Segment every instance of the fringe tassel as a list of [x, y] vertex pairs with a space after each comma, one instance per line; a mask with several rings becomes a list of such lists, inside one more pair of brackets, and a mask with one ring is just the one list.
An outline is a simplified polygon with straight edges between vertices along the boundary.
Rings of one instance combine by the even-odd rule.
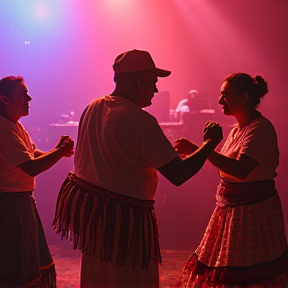
[[142, 268], [148, 268], [151, 262], [158, 263], [162, 263], [158, 238], [158, 227], [153, 200], [144, 200], [128, 197], [105, 190], [89, 183], [77, 177], [71, 171], [64, 182], [59, 193], [54, 220], [52, 226], [63, 238], [67, 238], [73, 239], [73, 249], [82, 249], [82, 253], [95, 257], [103, 262], [124, 266], [127, 261], [128, 256], [132, 254], [134, 268], [141, 263]]
[[232, 267], [228, 266], [224, 267], [209, 267], [199, 261], [195, 253], [189, 258], [183, 270], [183, 274], [203, 275], [206, 280], [207, 284], [213, 287], [218, 284], [231, 285], [245, 285], [257, 283], [267, 280], [272, 280], [278, 276], [282, 274], [288, 273], [288, 250], [286, 250], [282, 256], [277, 259], [273, 261], [250, 266], [246, 267]]
[[55, 266], [54, 264], [48, 268], [42, 269], [41, 267], [40, 278], [40, 283], [39, 287], [42, 288], [56, 288], [56, 275]]
[[53, 264], [46, 267], [41, 267], [40, 273], [40, 277], [31, 281], [27, 283], [24, 284], [25, 288], [56, 288], [56, 276], [55, 265]]

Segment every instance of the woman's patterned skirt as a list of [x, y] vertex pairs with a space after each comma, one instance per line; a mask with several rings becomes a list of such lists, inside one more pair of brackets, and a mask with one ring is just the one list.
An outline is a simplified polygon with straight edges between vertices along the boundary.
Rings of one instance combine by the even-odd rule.
[[56, 288], [56, 274], [54, 264], [47, 243], [43, 228], [35, 204], [35, 200], [32, 192], [0, 192], [0, 287], [52, 288]]
[[229, 183], [221, 180], [216, 193], [216, 207], [212, 215], [207, 228], [200, 244], [194, 253], [185, 264], [182, 275], [182, 287], [204, 288], [243, 287], [275, 287], [288, 288], [288, 247], [286, 237], [281, 203], [273, 180], [260, 182], [246, 183]]

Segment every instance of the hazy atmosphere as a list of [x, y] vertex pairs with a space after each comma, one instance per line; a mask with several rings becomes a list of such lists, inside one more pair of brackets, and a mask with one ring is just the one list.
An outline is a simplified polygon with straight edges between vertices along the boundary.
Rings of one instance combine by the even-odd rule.
[[[77, 125], [57, 125], [78, 122], [82, 111], [91, 100], [112, 92], [114, 86], [112, 65], [116, 56], [124, 51], [134, 49], [146, 50], [150, 52], [157, 66], [173, 71], [170, 77], [158, 80], [159, 97], [166, 94], [165, 103], [157, 102], [157, 93], [154, 99], [155, 103], [154, 112], [157, 118], [157, 109], [174, 110], [179, 102], [186, 97], [191, 89], [196, 89], [208, 98], [214, 113], [211, 117], [222, 124], [225, 135], [235, 120], [223, 115], [217, 102], [222, 81], [226, 75], [235, 72], [246, 72], [253, 76], [260, 74], [268, 81], [269, 91], [258, 109], [273, 123], [277, 131], [280, 151], [280, 162], [276, 184], [282, 201], [286, 222], [288, 221], [287, 140], [288, 106], [287, 84], [288, 74], [288, 35], [287, 0], [101, 0], [59, 0], [55, 1], [29, 0], [0, 0], [0, 78], [10, 75], [22, 75], [27, 83], [32, 98], [30, 114], [21, 121], [39, 148], [45, 150], [52, 148], [60, 134], [70, 134], [76, 141], [77, 135]], [[217, 171], [214, 167], [207, 163], [197, 175], [178, 189], [160, 176], [156, 204], [160, 228], [160, 243], [164, 249], [194, 249], [200, 240], [215, 205], [215, 192], [219, 179]], [[46, 172], [37, 177], [37, 187], [35, 192], [38, 209], [44, 225], [49, 243], [59, 243], [59, 238], [50, 227], [53, 218], [56, 198], [62, 182], [69, 171], [73, 169], [73, 156], [72, 159], [65, 159]], [[163, 126], [172, 143], [176, 137], [187, 137], [197, 142], [201, 142], [201, 131], [206, 119], [201, 118], [200, 124], [192, 121], [183, 127]]]

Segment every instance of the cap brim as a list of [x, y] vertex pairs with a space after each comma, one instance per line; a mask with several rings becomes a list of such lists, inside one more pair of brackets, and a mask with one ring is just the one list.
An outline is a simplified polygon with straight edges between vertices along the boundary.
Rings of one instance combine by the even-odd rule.
[[153, 69], [155, 74], [159, 77], [166, 77], [170, 75], [171, 73], [171, 71], [161, 69], [157, 68]]

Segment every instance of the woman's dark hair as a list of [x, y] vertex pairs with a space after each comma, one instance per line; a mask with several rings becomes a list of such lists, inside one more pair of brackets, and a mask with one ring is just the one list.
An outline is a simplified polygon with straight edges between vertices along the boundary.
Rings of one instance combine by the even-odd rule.
[[244, 73], [233, 73], [225, 78], [224, 81], [229, 83], [234, 87], [237, 92], [237, 93], [241, 94], [246, 91], [249, 95], [251, 97], [249, 97], [251, 104], [255, 107], [257, 107], [260, 103], [260, 98], [263, 98], [268, 92], [268, 88], [267, 83], [262, 76], [258, 75], [253, 78], [253, 77], [248, 74]]

